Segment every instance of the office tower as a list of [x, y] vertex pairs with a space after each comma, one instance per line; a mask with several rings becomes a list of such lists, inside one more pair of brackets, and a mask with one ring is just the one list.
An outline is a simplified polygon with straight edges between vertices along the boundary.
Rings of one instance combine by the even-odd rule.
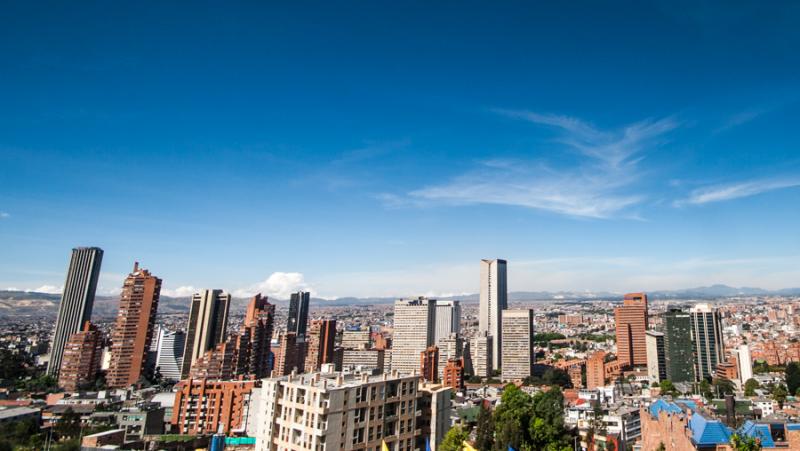
[[454, 300], [449, 301], [437, 301], [436, 310], [436, 342], [443, 338], [448, 337], [452, 334], [460, 334], [461, 308], [460, 301]]
[[371, 334], [369, 330], [344, 330], [342, 336], [341, 347], [345, 349], [367, 349], [371, 348]]
[[245, 429], [251, 416], [256, 415], [258, 402], [253, 389], [257, 387], [258, 381], [225, 381], [183, 380], [176, 387], [177, 391], [171, 421], [172, 427], [178, 434], [191, 435], [209, 435], [219, 433], [228, 435], [234, 432], [241, 434]]
[[188, 323], [181, 373], [183, 378], [188, 376], [193, 363], [208, 351], [212, 350], [226, 339], [227, 320], [231, 297], [230, 294], [224, 293], [218, 289], [207, 289], [193, 295]]
[[443, 376], [443, 371], [449, 359], [455, 359], [463, 357], [463, 339], [457, 334], [453, 333], [446, 337], [441, 338], [436, 345], [439, 349], [439, 360], [438, 364], [439, 376], [440, 380]]
[[419, 370], [419, 354], [435, 343], [435, 328], [436, 300], [421, 297], [416, 299], [396, 300], [394, 307], [394, 324], [393, 341], [391, 357], [391, 370], [397, 370], [404, 374], [408, 374]]
[[622, 366], [647, 366], [647, 354], [645, 338], [645, 333], [648, 327], [647, 295], [643, 293], [631, 293], [624, 295], [623, 306], [615, 308], [616, 337], [617, 341], [617, 358]]
[[722, 333], [722, 327], [719, 312], [711, 308], [710, 304], [698, 304], [690, 309], [692, 328], [692, 337], [695, 355], [695, 375], [697, 381], [712, 378], [719, 363], [724, 361], [724, 349]]
[[734, 352], [736, 359], [739, 378], [742, 387], [749, 379], [753, 378], [752, 360], [749, 347], [746, 343], [737, 347]]
[[448, 359], [443, 371], [442, 384], [445, 386], [450, 388], [455, 391], [461, 391], [464, 387], [464, 357], [460, 358], [454, 358]]
[[483, 378], [491, 377], [493, 373], [492, 354], [493, 345], [492, 338], [486, 331], [479, 333], [473, 340], [471, 347], [472, 352], [471, 357], [474, 375]]
[[646, 331], [647, 362], [647, 366], [649, 381], [651, 383], [657, 383], [663, 380], [667, 379], [665, 350], [664, 341], [664, 333], [653, 331]]
[[297, 337], [301, 339], [305, 337], [307, 329], [309, 307], [310, 293], [300, 291], [302, 292], [292, 293], [290, 300], [287, 327], [287, 332], [292, 332], [296, 333]]
[[333, 363], [334, 355], [334, 348], [336, 333], [336, 319], [318, 319], [311, 321], [307, 340], [307, 353], [305, 361], [305, 372], [311, 372], [318, 371], [323, 363]]
[[273, 366], [270, 361], [271, 351], [271, 341], [273, 333], [275, 310], [275, 305], [269, 303], [267, 298], [259, 293], [253, 297], [248, 305], [244, 321], [238, 334], [235, 338], [236, 342], [235, 348], [236, 354], [235, 373], [238, 375], [251, 377], [258, 379], [269, 376]]
[[88, 320], [79, 332], [72, 334], [67, 341], [63, 351], [63, 356], [58, 381], [59, 386], [69, 393], [92, 387], [100, 370], [102, 351], [102, 335]]
[[597, 351], [588, 358], [586, 364], [586, 375], [587, 389], [591, 390], [605, 386], [605, 361], [606, 353], [602, 351]]
[[[420, 377], [394, 372], [390, 374], [373, 375], [319, 372], [266, 379], [262, 382], [255, 451], [287, 450], [302, 451], [321, 450], [332, 451], [381, 449], [383, 442], [391, 451], [425, 449], [425, 439], [429, 436], [431, 449], [435, 449], [450, 424], [450, 390], [439, 385], [423, 384]], [[287, 412], [302, 413], [302, 417], [286, 419]]]
[[337, 367], [343, 370], [355, 370], [359, 369], [364, 372], [377, 373], [383, 373], [385, 368], [385, 350], [371, 349], [342, 349], [342, 365]]
[[123, 388], [135, 384], [143, 374], [147, 359], [147, 353], [150, 347], [154, 328], [162, 281], [145, 269], [139, 269], [139, 263], [135, 261], [133, 270], [124, 281], [120, 301], [120, 305], [116, 321], [111, 334], [111, 361], [106, 378], [108, 387], [113, 388]]
[[507, 381], [523, 380], [532, 375], [535, 357], [533, 337], [534, 333], [534, 322], [533, 309], [515, 309], [503, 311], [502, 332], [502, 380]]
[[181, 365], [185, 342], [185, 333], [181, 331], [170, 331], [160, 326], [159, 331], [158, 347], [155, 365], [164, 380], [173, 381], [178, 381], [181, 377]]
[[432, 382], [436, 382], [438, 379], [438, 373], [439, 349], [435, 346], [430, 346], [420, 353], [420, 373], [425, 381]]
[[674, 383], [681, 382], [694, 382], [694, 356], [691, 332], [691, 319], [690, 314], [679, 309], [671, 308], [663, 316], [666, 378]]
[[73, 249], [65, 283], [59, 306], [59, 310], [52, 339], [47, 374], [57, 378], [61, 365], [65, 344], [71, 335], [80, 331], [86, 322], [90, 321], [103, 255], [103, 250], [96, 247], [81, 247]]
[[274, 374], [277, 376], [291, 374], [293, 371], [302, 373], [304, 369], [307, 342], [304, 341], [293, 332], [288, 332], [279, 337], [279, 349], [275, 356]]
[[502, 320], [503, 310], [507, 309], [507, 276], [506, 272], [507, 261], [499, 259], [493, 260], [483, 259], [481, 263], [481, 268], [480, 272], [481, 278], [479, 310], [479, 332], [485, 332], [492, 337], [492, 346], [491, 355], [492, 369], [500, 369], [502, 365], [501, 351], [502, 347]]

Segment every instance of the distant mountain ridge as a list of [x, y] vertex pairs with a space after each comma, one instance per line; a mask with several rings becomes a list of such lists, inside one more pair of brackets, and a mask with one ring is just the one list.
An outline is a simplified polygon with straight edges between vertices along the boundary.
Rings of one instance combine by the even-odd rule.
[[[735, 287], [719, 284], [709, 286], [675, 290], [659, 290], [646, 292], [651, 299], [705, 299], [728, 298], [740, 296], [800, 296], [800, 288], [789, 288], [777, 290], [768, 290], [752, 287]], [[0, 290], [0, 317], [13, 315], [34, 316], [49, 316], [57, 313], [60, 294], [19, 291]], [[540, 301], [620, 300], [623, 294], [603, 291], [594, 292], [586, 291], [581, 292], [563, 291], [554, 292], [542, 291], [526, 292], [509, 292], [509, 302]], [[312, 298], [314, 304], [332, 306], [392, 304], [399, 297], [341, 297], [336, 299]], [[93, 311], [94, 316], [105, 318], [113, 318], [117, 312], [119, 296], [96, 296]], [[165, 314], [189, 312], [190, 297], [177, 297], [161, 296], [159, 304], [159, 313]], [[435, 297], [442, 300], [460, 300], [466, 303], [478, 302], [479, 294], [467, 294], [458, 296]], [[243, 312], [249, 299], [244, 298], [234, 298], [231, 309], [235, 313]], [[272, 302], [278, 305], [285, 305], [289, 300], [270, 298]]]

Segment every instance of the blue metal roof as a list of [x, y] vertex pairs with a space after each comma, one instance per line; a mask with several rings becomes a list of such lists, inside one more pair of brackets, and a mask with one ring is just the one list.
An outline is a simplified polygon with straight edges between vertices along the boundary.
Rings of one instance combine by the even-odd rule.
[[793, 431], [800, 430], [800, 424], [787, 424], [786, 427], [787, 430]]
[[764, 448], [775, 447], [775, 444], [771, 434], [770, 427], [768, 424], [759, 424], [749, 420], [738, 429], [737, 433], [744, 436], [752, 437], [758, 439]]
[[709, 420], [699, 413], [694, 413], [689, 422], [689, 427], [692, 432], [692, 439], [695, 444], [700, 446], [720, 444], [725, 444], [730, 442], [731, 432], [724, 424], [717, 420]]
[[649, 410], [652, 417], [657, 418], [659, 414], [662, 410], [670, 414], [675, 413], [681, 413], [682, 409], [677, 405], [671, 402], [668, 402], [662, 399], [658, 399], [650, 405]]

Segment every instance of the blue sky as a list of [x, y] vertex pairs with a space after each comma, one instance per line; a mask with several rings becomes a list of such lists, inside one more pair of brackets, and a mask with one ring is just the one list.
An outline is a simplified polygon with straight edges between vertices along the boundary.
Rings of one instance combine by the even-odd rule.
[[59, 291], [72, 246], [96, 245], [106, 249], [100, 292], [116, 293], [135, 259], [163, 278], [167, 294], [184, 294], [200, 287], [220, 287], [242, 295], [260, 290], [277, 297], [302, 287], [324, 297], [466, 293], [477, 291], [479, 258], [508, 258], [510, 290], [656, 290], [720, 283], [778, 288], [800, 285], [800, 68], [800, 5], [788, 2], [712, 3], [676, 2], [550, 5], [464, 2], [379, 2], [262, 4], [107, 4], [7, 4], [0, 16], [0, 287]]

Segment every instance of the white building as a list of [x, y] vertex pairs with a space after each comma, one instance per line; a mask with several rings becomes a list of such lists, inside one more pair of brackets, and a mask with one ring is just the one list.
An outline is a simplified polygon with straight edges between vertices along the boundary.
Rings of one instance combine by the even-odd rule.
[[492, 361], [492, 337], [485, 331], [474, 337], [470, 347], [472, 364], [473, 365], [474, 375], [484, 378], [491, 377], [493, 368]]
[[655, 331], [646, 331], [645, 342], [646, 340], [647, 362], [648, 382], [651, 384], [658, 383], [662, 380], [667, 379], [666, 372], [665, 339], [664, 333]]
[[391, 369], [399, 371], [404, 374], [409, 374], [413, 372], [419, 372], [420, 366], [420, 355], [426, 348], [435, 344], [436, 308], [436, 300], [422, 297], [415, 299], [396, 300], [394, 308], [394, 329], [392, 339]]
[[451, 300], [449, 301], [437, 301], [436, 308], [436, 342], [438, 343], [441, 339], [449, 337], [452, 334], [460, 334], [461, 310], [460, 300]]
[[341, 347], [345, 349], [369, 349], [371, 346], [370, 330], [344, 330], [342, 336]]
[[747, 344], [743, 344], [734, 350], [738, 368], [737, 367], [740, 383], [740, 388], [744, 386], [745, 382], [753, 377], [752, 360], [749, 347]]
[[176, 381], [181, 379], [181, 366], [185, 343], [185, 334], [180, 331], [172, 331], [159, 327], [158, 345], [155, 364], [163, 378]]
[[463, 357], [463, 340], [458, 334], [454, 333], [446, 337], [440, 338], [437, 343], [437, 347], [439, 348], [438, 371], [438, 380], [442, 381], [444, 369], [447, 363], [448, 359], [457, 359]]
[[394, 370], [391, 374], [372, 376], [366, 374], [326, 373], [321, 372], [264, 379], [261, 387], [256, 436], [256, 451], [321, 451], [336, 451], [349, 449], [374, 450], [380, 451], [382, 443], [386, 443], [390, 451], [411, 451], [425, 448], [425, 438], [430, 437], [431, 450], [435, 450], [449, 427], [450, 405], [450, 390], [439, 385], [425, 385], [419, 375], [402, 375]]
[[506, 273], [507, 261], [499, 259], [491, 260], [485, 259], [481, 260], [480, 271], [481, 280], [480, 285], [479, 320], [479, 331], [488, 333], [492, 338], [492, 369], [499, 369], [502, 365], [501, 357], [502, 341], [502, 322], [503, 312], [507, 307], [507, 277]]
[[534, 322], [533, 309], [516, 309], [504, 311], [502, 330], [503, 337], [502, 350], [502, 381], [509, 381], [522, 380], [532, 375], [535, 358], [533, 337], [534, 333]]

